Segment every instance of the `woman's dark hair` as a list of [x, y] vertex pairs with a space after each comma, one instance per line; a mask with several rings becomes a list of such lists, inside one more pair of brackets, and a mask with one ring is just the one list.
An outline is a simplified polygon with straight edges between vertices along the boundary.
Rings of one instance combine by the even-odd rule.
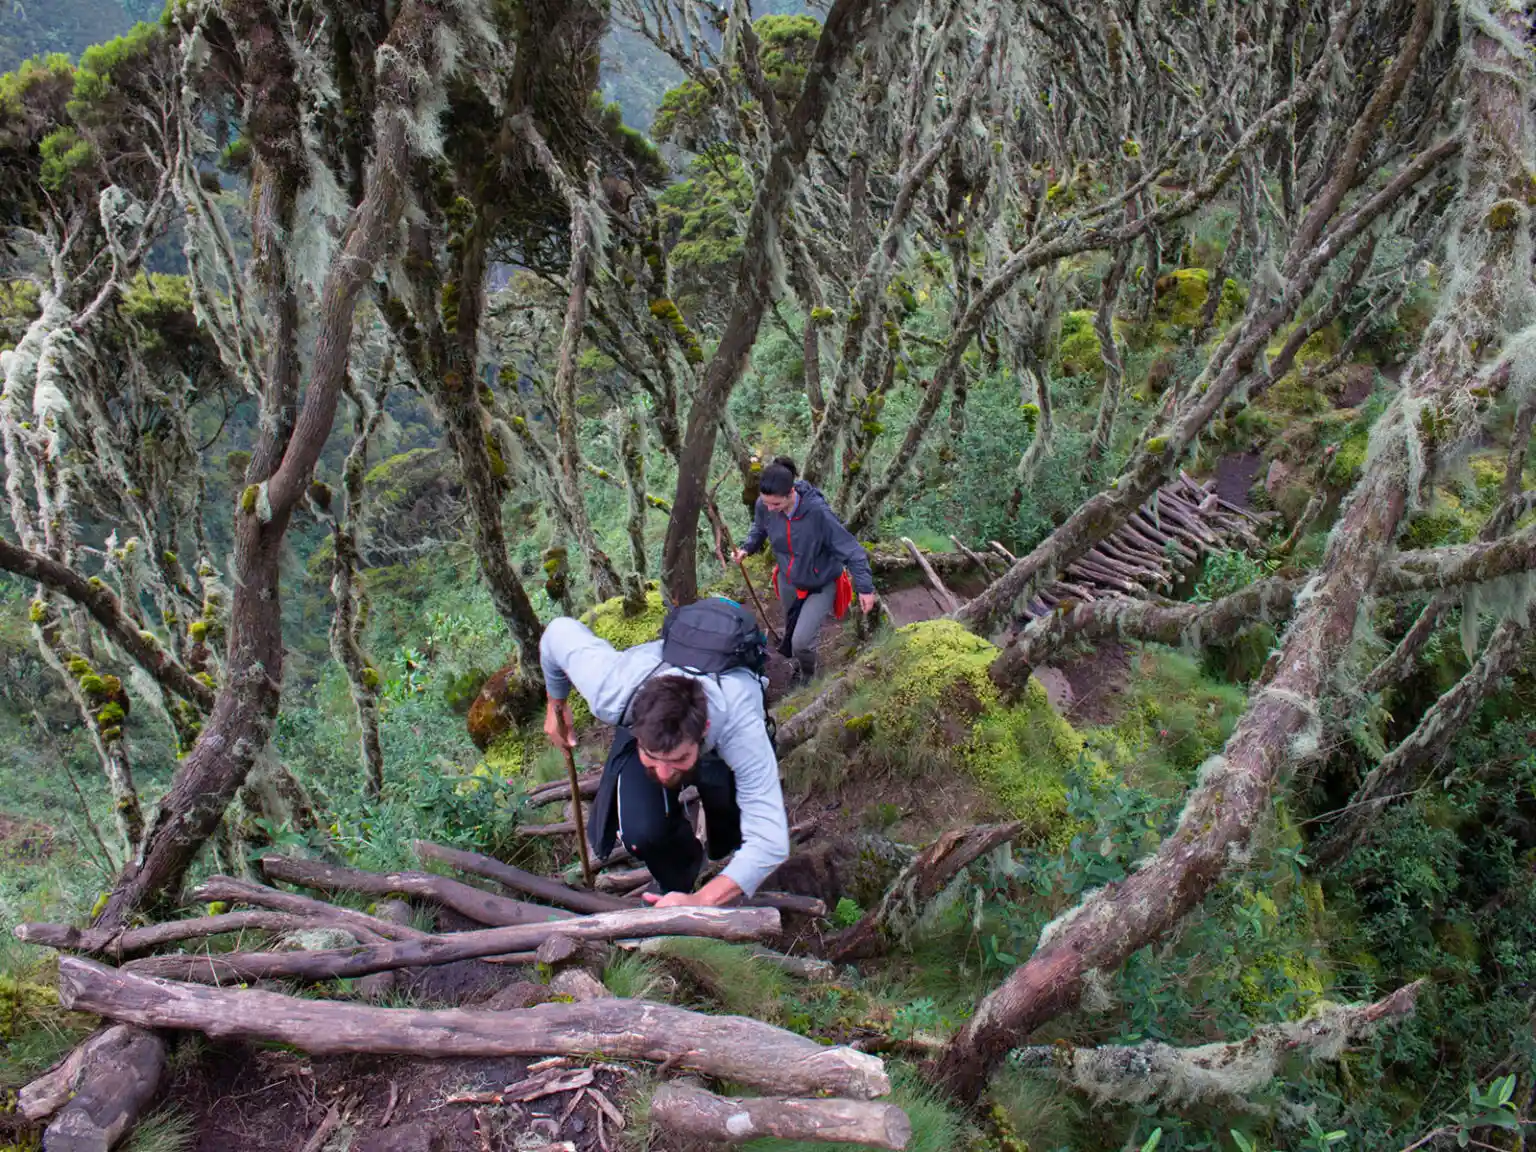
[[792, 489], [797, 475], [797, 469], [792, 459], [785, 456], [779, 456], [761, 470], [759, 488], [761, 494], [775, 496], [787, 495]]
[[640, 748], [650, 753], [667, 754], [682, 745], [702, 743], [708, 721], [707, 697], [701, 684], [696, 679], [674, 675], [660, 675], [647, 680], [635, 694], [630, 709], [630, 728]]

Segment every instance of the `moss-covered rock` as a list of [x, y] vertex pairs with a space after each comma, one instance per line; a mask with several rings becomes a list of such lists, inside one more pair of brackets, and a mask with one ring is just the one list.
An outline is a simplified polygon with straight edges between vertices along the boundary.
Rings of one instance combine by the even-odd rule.
[[467, 730], [472, 740], [482, 751], [488, 749], [498, 737], [536, 718], [543, 706], [544, 692], [542, 682], [525, 680], [519, 674], [518, 666], [514, 663], [500, 670], [486, 682], [470, 707], [467, 719]]
[[623, 597], [616, 597], [595, 606], [582, 617], [582, 621], [597, 635], [621, 651], [659, 638], [665, 614], [665, 608], [659, 590], [647, 590], [645, 612], [631, 616], [625, 614]]
[[1072, 831], [1066, 824], [1067, 776], [1074, 768], [1098, 764], [1073, 726], [1053, 710], [1039, 684], [1029, 684], [1016, 703], [1004, 703], [987, 673], [999, 649], [951, 620], [939, 619], [902, 627], [848, 671], [856, 686], [842, 710], [825, 719], [813, 740], [793, 755], [804, 761], [819, 762], [838, 756], [846, 776], [895, 771], [914, 777], [940, 777], [947, 772], [964, 773], [999, 814], [1029, 821], [1033, 833], [1051, 843], [1064, 843]]

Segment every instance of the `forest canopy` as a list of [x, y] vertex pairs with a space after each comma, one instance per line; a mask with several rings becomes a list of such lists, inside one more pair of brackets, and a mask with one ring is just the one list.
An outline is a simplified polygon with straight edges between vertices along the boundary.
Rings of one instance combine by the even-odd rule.
[[[1532, 14], [1525, 4], [1380, 0], [1233, 5], [925, 0], [765, 5], [707, 0], [174, 0], [161, 11], [27, 0], [0, 29], [0, 879], [3, 1143], [56, 1148], [83, 1124], [101, 1147], [554, 1148], [852, 1145], [944, 1149], [1520, 1149], [1536, 1130], [1536, 683], [1532, 679], [1536, 490], [1527, 461], [1536, 412]], [[879, 597], [824, 625], [809, 662], [770, 655], [764, 681], [793, 850], [761, 893], [735, 908], [643, 907], [649, 871], [576, 850], [612, 732], [581, 703], [569, 762], [546, 741], [545, 628], [572, 615], [619, 650], [658, 638], [669, 611], [715, 595], [746, 605], [776, 642], [795, 594], [770, 555], [733, 562], [783, 456], [868, 558]], [[236, 1132], [225, 1105], [248, 1076], [272, 1109]], [[268, 1040], [306, 1054], [303, 1075], [263, 1052]]]

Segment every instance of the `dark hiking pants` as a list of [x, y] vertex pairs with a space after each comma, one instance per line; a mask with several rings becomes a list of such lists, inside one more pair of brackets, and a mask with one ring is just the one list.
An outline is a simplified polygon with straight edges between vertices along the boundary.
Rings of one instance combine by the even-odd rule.
[[662, 892], [692, 891], [704, 864], [704, 849], [686, 818], [679, 793], [689, 784], [696, 785], [705, 815], [710, 859], [720, 859], [741, 847], [740, 812], [736, 802], [734, 775], [722, 759], [711, 752], [702, 756], [692, 772], [675, 788], [665, 788], [647, 774], [632, 736], [626, 728], [618, 728], [605, 773], [616, 777], [616, 800], [607, 819], [624, 845], [647, 866]]

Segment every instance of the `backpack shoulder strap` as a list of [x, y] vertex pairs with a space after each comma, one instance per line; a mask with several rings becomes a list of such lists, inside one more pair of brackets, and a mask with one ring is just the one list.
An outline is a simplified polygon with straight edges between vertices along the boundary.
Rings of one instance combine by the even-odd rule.
[[628, 729], [630, 719], [629, 712], [635, 696], [656, 672], [664, 666], [665, 661], [659, 660], [635, 687], [621, 712], [618, 726]]

